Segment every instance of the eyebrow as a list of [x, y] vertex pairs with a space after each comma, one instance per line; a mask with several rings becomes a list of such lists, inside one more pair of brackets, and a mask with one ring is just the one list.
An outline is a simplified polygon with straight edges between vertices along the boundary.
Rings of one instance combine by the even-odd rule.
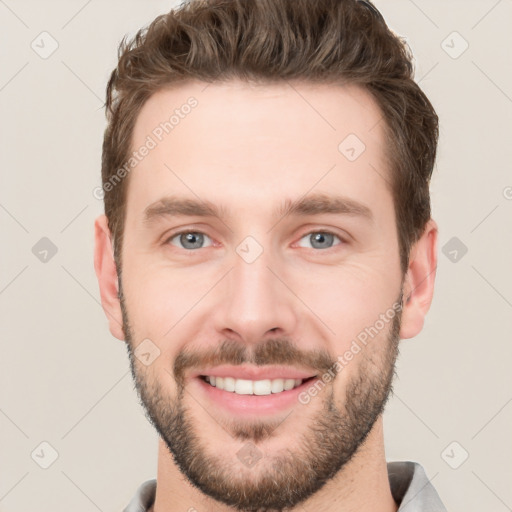
[[294, 201], [288, 199], [275, 213], [280, 217], [287, 215], [297, 215], [301, 216], [327, 214], [342, 214], [352, 216], [358, 216], [364, 218], [369, 221], [373, 221], [373, 214], [370, 208], [366, 205], [358, 201], [342, 196], [332, 196], [324, 194], [316, 194], [307, 196]]
[[[312, 194], [293, 201], [289, 199], [273, 212], [276, 217], [280, 218], [289, 215], [305, 216], [327, 214], [341, 214], [351, 216], [357, 216], [373, 222], [374, 218], [372, 211], [368, 206], [358, 201], [342, 196], [333, 196], [325, 194]], [[143, 220], [145, 224], [150, 224], [159, 219], [170, 216], [189, 216], [227, 218], [227, 210], [207, 200], [189, 199], [168, 196], [162, 198], [145, 208]]]

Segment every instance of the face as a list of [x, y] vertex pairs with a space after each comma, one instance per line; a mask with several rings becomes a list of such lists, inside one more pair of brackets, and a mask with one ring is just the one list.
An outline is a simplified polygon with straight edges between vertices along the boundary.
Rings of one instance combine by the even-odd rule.
[[[133, 149], [152, 146], [129, 175], [121, 274], [123, 325], [136, 387], [149, 417], [184, 475], [206, 495], [241, 510], [278, 509], [304, 501], [340, 471], [358, 452], [381, 412], [390, 390], [400, 330], [402, 280], [396, 227], [379, 109], [368, 94], [358, 88], [310, 84], [251, 86], [238, 82], [219, 84], [192, 83], [157, 93], [143, 107], [134, 130]], [[172, 128], [164, 124], [175, 111]]]

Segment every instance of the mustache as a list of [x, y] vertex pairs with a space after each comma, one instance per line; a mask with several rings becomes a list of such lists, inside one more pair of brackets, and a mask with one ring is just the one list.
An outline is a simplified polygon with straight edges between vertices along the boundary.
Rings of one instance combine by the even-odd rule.
[[337, 359], [331, 357], [327, 351], [318, 349], [307, 351], [299, 350], [288, 338], [272, 338], [258, 344], [251, 350], [241, 342], [225, 339], [218, 346], [207, 349], [201, 352], [193, 352], [186, 348], [181, 351], [177, 356], [174, 363], [174, 375], [179, 385], [183, 387], [185, 373], [190, 370], [227, 364], [233, 365], [252, 364], [256, 366], [279, 365], [286, 365], [311, 368], [321, 373], [325, 373], [335, 365]]

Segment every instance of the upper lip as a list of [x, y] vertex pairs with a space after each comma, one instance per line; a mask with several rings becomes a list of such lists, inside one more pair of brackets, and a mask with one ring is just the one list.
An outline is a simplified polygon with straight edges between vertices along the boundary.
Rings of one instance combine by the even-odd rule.
[[192, 377], [206, 376], [225, 377], [232, 377], [236, 379], [254, 380], [293, 379], [307, 379], [316, 375], [314, 371], [307, 371], [285, 366], [277, 366], [259, 367], [247, 365], [221, 365], [203, 369], [192, 374]]

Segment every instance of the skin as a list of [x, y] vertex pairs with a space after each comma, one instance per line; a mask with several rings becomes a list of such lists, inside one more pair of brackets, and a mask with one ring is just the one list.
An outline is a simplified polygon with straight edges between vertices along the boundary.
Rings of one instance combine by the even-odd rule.
[[[397, 328], [401, 339], [414, 337], [420, 332], [432, 300], [437, 262], [437, 225], [431, 218], [420, 240], [411, 248], [409, 268], [402, 276], [393, 204], [384, 156], [385, 140], [379, 108], [366, 92], [353, 86], [315, 85], [305, 83], [252, 86], [239, 81], [209, 84], [194, 82], [156, 92], [140, 110], [133, 136], [133, 148], [139, 148], [156, 127], [193, 95], [199, 104], [130, 172], [122, 260], [123, 318], [111, 238], [104, 215], [95, 221], [95, 265], [102, 302], [112, 335], [127, 342], [130, 354], [143, 339], [149, 339], [161, 352], [149, 367], [132, 358], [132, 371], [148, 402], [157, 395], [172, 407], [181, 391], [174, 373], [177, 356], [187, 350], [200, 357], [227, 339], [252, 354], [272, 339], [288, 339], [305, 363], [315, 350], [333, 359], [349, 350], [351, 342], [402, 296], [406, 297]], [[281, 454], [303, 454], [304, 439], [312, 439], [312, 429], [324, 412], [328, 398], [345, 418], [352, 382], [380, 381], [393, 367], [391, 321], [308, 405], [295, 404], [291, 413], [237, 418], [207, 401], [185, 369], [183, 404], [206, 457], [228, 466], [237, 484], [261, 481]], [[309, 511], [397, 511], [388, 482], [380, 413], [353, 455], [328, 482], [294, 508]], [[186, 510], [228, 511], [236, 508], [199, 490], [180, 470], [164, 441], [160, 438], [155, 512]], [[283, 202], [313, 195], [340, 195], [368, 206], [373, 218], [336, 213], [297, 215], [275, 214]], [[145, 208], [166, 196], [209, 201], [223, 209], [223, 217], [165, 216], [144, 224]], [[264, 419], [273, 433], [256, 441], [263, 458], [252, 469], [244, 466], [235, 454], [248, 442], [236, 436], [236, 427], [243, 426], [252, 435], [254, 423]], [[352, 163], [337, 149], [341, 141], [352, 132], [366, 145], [365, 151]], [[207, 234], [205, 248], [183, 249], [174, 233], [183, 230]], [[247, 263], [235, 250], [248, 235], [254, 238], [264, 251], [253, 263]], [[330, 249], [313, 248], [309, 234], [328, 231], [337, 234]], [[155, 401], [154, 410], [164, 418], [162, 402]], [[336, 425], [327, 423], [329, 431], [334, 437]]]

